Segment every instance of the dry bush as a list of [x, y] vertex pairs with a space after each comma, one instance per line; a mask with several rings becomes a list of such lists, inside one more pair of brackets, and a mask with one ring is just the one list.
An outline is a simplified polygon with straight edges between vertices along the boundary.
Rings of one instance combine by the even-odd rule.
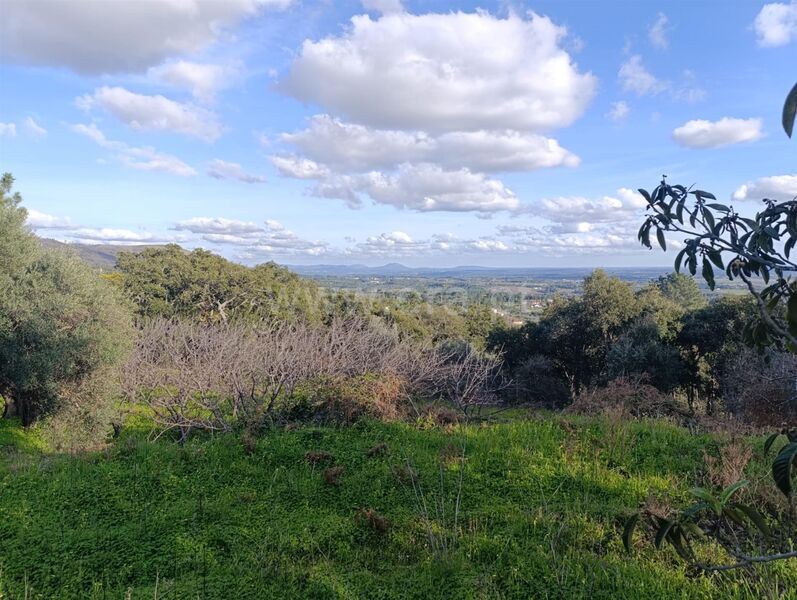
[[305, 459], [310, 465], [315, 466], [322, 463], [335, 461], [332, 454], [326, 451], [307, 451], [304, 456]]
[[797, 356], [788, 353], [772, 351], [762, 355], [750, 350], [744, 350], [730, 362], [722, 381], [722, 391], [724, 404], [727, 411], [742, 418], [747, 422], [762, 426], [780, 425], [785, 421], [795, 422], [797, 418]]
[[375, 509], [370, 508], [363, 509], [357, 512], [355, 519], [361, 524], [369, 528], [378, 533], [383, 533], [387, 532], [391, 524], [388, 518], [378, 513]]
[[340, 478], [343, 474], [346, 468], [342, 466], [336, 466], [325, 469], [322, 473], [322, 477], [325, 483], [328, 485], [336, 486], [340, 484]]
[[703, 456], [706, 469], [705, 476], [707, 483], [712, 486], [723, 489], [732, 484], [742, 480], [744, 476], [744, 470], [752, 457], [753, 451], [750, 445], [739, 439], [727, 443], [719, 447], [719, 456], [713, 456], [704, 451]]
[[310, 387], [312, 406], [335, 419], [346, 423], [365, 415], [391, 421], [404, 416], [413, 398], [443, 398], [464, 412], [496, 401], [500, 382], [500, 363], [491, 356], [481, 354], [470, 348], [437, 348], [428, 343], [401, 337], [396, 331], [377, 322], [360, 319], [338, 319], [325, 326], [276, 324], [253, 327], [224, 323], [213, 325], [159, 319], [143, 326], [134, 351], [122, 370], [122, 392], [127, 401], [145, 404], [163, 430], [178, 429], [182, 442], [192, 429], [229, 430], [238, 422], [251, 427], [289, 414], [298, 389]]
[[381, 456], [387, 454], [389, 450], [387, 444], [383, 442], [376, 445], [367, 450], [366, 455], [370, 458]]
[[369, 416], [385, 422], [397, 421], [406, 416], [408, 409], [407, 395], [404, 382], [397, 376], [391, 374], [385, 375], [370, 374], [355, 377], [319, 380], [310, 385], [308, 391], [307, 406], [303, 407], [313, 418], [335, 423], [350, 424], [365, 416]]
[[654, 387], [639, 380], [626, 377], [620, 377], [607, 383], [606, 387], [584, 389], [566, 410], [571, 413], [591, 415], [617, 411], [619, 407], [631, 416], [638, 418], [642, 417], [685, 416], [685, 412], [668, 397]]

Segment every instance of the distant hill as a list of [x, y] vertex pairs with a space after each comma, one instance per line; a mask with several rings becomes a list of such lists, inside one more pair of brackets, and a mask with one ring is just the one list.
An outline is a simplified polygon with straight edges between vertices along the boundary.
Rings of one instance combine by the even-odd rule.
[[159, 247], [158, 245], [137, 245], [133, 246], [125, 245], [112, 245], [98, 244], [98, 245], [74, 243], [65, 243], [46, 238], [40, 238], [42, 245], [47, 248], [58, 249], [70, 249], [77, 252], [78, 255], [89, 264], [103, 271], [109, 271], [113, 269], [116, 263], [117, 256], [121, 252], [131, 252], [138, 253], [148, 248]]
[[[314, 278], [349, 277], [414, 277], [435, 278], [446, 277], [511, 278], [524, 277], [538, 280], [561, 279], [582, 279], [593, 271], [593, 267], [490, 267], [465, 265], [453, 267], [409, 267], [396, 262], [379, 266], [368, 266], [360, 264], [348, 265], [285, 265], [292, 271], [304, 276]], [[666, 267], [638, 267], [610, 268], [604, 270], [627, 280], [649, 280], [671, 271]]]

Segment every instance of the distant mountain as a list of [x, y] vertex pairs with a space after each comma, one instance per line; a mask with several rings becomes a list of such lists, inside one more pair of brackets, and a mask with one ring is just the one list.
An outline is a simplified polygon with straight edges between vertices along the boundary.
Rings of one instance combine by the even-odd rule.
[[116, 263], [117, 256], [121, 252], [132, 252], [137, 253], [149, 248], [160, 247], [156, 245], [137, 245], [133, 246], [123, 245], [112, 245], [98, 244], [98, 245], [74, 243], [65, 243], [46, 238], [40, 238], [42, 245], [47, 248], [56, 249], [69, 249], [75, 251], [84, 260], [91, 265], [103, 271], [109, 271], [113, 269]]

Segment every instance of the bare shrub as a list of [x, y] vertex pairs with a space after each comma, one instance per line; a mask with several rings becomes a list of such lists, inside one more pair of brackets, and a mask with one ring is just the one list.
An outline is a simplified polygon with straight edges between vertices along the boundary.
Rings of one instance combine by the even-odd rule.
[[608, 411], [615, 411], [620, 407], [634, 417], [655, 417], [679, 415], [685, 416], [684, 412], [668, 397], [652, 386], [647, 384], [640, 380], [626, 377], [620, 377], [607, 383], [606, 387], [599, 387], [582, 390], [573, 403], [568, 407], [567, 412], [591, 415], [604, 413]]
[[387, 454], [389, 451], [388, 445], [383, 442], [372, 447], [367, 450], [366, 455], [370, 458], [381, 456]]
[[734, 440], [719, 447], [719, 456], [713, 456], [704, 451], [703, 456], [706, 469], [705, 476], [708, 484], [720, 489], [724, 489], [733, 484], [744, 479], [744, 470], [752, 457], [753, 451], [750, 445], [741, 440]]
[[315, 466], [319, 464], [331, 462], [335, 459], [332, 454], [326, 451], [307, 451], [304, 456], [305, 459], [310, 465]]
[[309, 408], [347, 423], [366, 415], [387, 421], [405, 417], [415, 398], [447, 400], [466, 414], [475, 407], [495, 403], [502, 384], [499, 361], [470, 347], [442, 348], [400, 336], [395, 330], [373, 321], [361, 319], [336, 319], [324, 327], [299, 324], [271, 324], [254, 327], [224, 323], [212, 325], [160, 319], [144, 326], [136, 342], [136, 348], [122, 370], [123, 396], [130, 402], [144, 403], [163, 430], [178, 429], [182, 442], [192, 429], [229, 430], [237, 423], [252, 428], [267, 420], [290, 415], [299, 388], [310, 388]]
[[340, 483], [340, 478], [343, 474], [346, 468], [342, 466], [336, 466], [325, 469], [322, 473], [322, 477], [324, 481], [327, 485], [338, 486]]
[[782, 352], [770, 351], [762, 355], [746, 348], [731, 360], [722, 380], [722, 392], [725, 408], [732, 414], [742, 417], [745, 421], [758, 425], [779, 425], [785, 420], [795, 420], [797, 416], [797, 356]]
[[391, 525], [391, 524], [388, 518], [380, 514], [374, 508], [364, 508], [357, 512], [355, 518], [360, 524], [365, 526], [378, 533], [384, 533], [388, 531]]

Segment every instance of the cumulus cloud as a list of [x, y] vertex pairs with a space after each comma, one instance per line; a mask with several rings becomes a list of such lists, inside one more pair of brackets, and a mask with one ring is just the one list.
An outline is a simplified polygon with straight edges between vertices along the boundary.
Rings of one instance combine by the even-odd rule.
[[16, 131], [16, 123], [6, 123], [0, 122], [0, 137], [15, 137], [17, 132]]
[[351, 27], [341, 36], [305, 42], [281, 88], [299, 99], [316, 104], [356, 122], [378, 128], [419, 130], [436, 132], [511, 129], [539, 132], [569, 125], [582, 115], [596, 91], [596, 78], [590, 73], [581, 73], [560, 44], [567, 32], [546, 17], [531, 15], [527, 20], [514, 14], [502, 20], [485, 12], [453, 13], [414, 15], [406, 13], [385, 15], [375, 20], [366, 15], [353, 17]]
[[617, 122], [624, 120], [628, 115], [630, 111], [629, 105], [624, 101], [617, 101], [612, 103], [612, 106], [610, 110], [606, 115], [610, 120]]
[[26, 222], [28, 226], [34, 229], [68, 229], [72, 227], [71, 223], [69, 219], [55, 216], [32, 209], [27, 209], [27, 217]]
[[314, 161], [293, 156], [271, 156], [270, 159], [281, 175], [298, 179], [322, 179], [328, 177], [330, 173], [329, 169], [324, 166], [319, 164]]
[[159, 152], [150, 147], [135, 147], [119, 141], [109, 140], [97, 126], [93, 124], [77, 124], [70, 127], [73, 131], [90, 139], [101, 147], [114, 153], [115, 160], [129, 168], [146, 171], [158, 171], [180, 176], [187, 177], [196, 175], [196, 171], [177, 157]]
[[733, 193], [733, 199], [740, 201], [750, 199], [760, 200], [766, 198], [777, 200], [791, 200], [797, 198], [797, 175], [782, 175], [776, 176], [762, 177], [742, 185]]
[[235, 71], [229, 67], [212, 64], [203, 64], [182, 60], [152, 68], [148, 72], [148, 76], [155, 80], [177, 87], [188, 89], [197, 100], [207, 103], [213, 101], [217, 92], [221, 89], [228, 86], [235, 75]]
[[773, 3], [765, 4], [755, 18], [754, 26], [758, 39], [758, 45], [767, 47], [783, 46], [797, 40], [797, 2], [793, 1], [789, 3]]
[[35, 65], [65, 67], [87, 75], [126, 72], [141, 72], [169, 57], [193, 53], [207, 46], [242, 19], [253, 16], [262, 8], [285, 9], [293, 0], [165, 0], [92, 2], [89, 10], [85, 3], [65, 0], [6, 1], [3, 6], [3, 17], [0, 22], [0, 58], [7, 62]]
[[214, 141], [221, 135], [222, 129], [213, 113], [200, 107], [175, 101], [160, 95], [144, 95], [131, 92], [124, 88], [103, 86], [90, 95], [79, 97], [76, 102], [79, 107], [86, 110], [98, 107], [106, 110], [131, 128], [137, 130], [170, 131], [202, 139], [206, 141]]
[[570, 228], [577, 225], [577, 229], [588, 230], [588, 223], [614, 223], [621, 222], [630, 218], [637, 214], [647, 206], [646, 202], [640, 194], [627, 188], [620, 188], [615, 196], [603, 196], [599, 198], [589, 198], [578, 196], [563, 196], [543, 199], [538, 203], [530, 207], [528, 210], [555, 223], [559, 226]]
[[265, 220], [263, 224], [220, 217], [195, 217], [179, 221], [172, 226], [172, 230], [198, 235], [200, 240], [219, 246], [237, 248], [241, 258], [248, 260], [260, 259], [274, 255], [306, 255], [317, 256], [329, 252], [329, 244], [321, 241], [306, 240], [289, 230], [280, 222], [273, 220]]
[[744, 142], [751, 142], [763, 138], [762, 125], [762, 120], [758, 118], [742, 119], [725, 117], [715, 122], [704, 120], [691, 120], [674, 130], [672, 134], [674, 140], [681, 145], [692, 148], [712, 148]]
[[218, 159], [214, 159], [208, 166], [208, 175], [216, 179], [232, 179], [247, 183], [261, 183], [267, 181], [264, 177], [247, 173], [240, 164], [225, 161]]
[[660, 12], [658, 14], [655, 22], [648, 31], [648, 36], [651, 43], [654, 47], [661, 49], [667, 49], [669, 42], [667, 37], [669, 20], [665, 14]]
[[648, 95], [655, 95], [667, 89], [668, 85], [666, 82], [660, 80], [650, 73], [642, 63], [642, 59], [640, 55], [633, 55], [622, 64], [618, 74], [622, 87], [626, 91], [631, 91], [641, 96]]
[[335, 176], [312, 190], [317, 196], [342, 199], [352, 206], [362, 205], [360, 194], [365, 194], [376, 203], [423, 212], [438, 211], [493, 213], [499, 211], [514, 210], [519, 207], [519, 201], [515, 194], [500, 181], [463, 169], [447, 171], [436, 165], [424, 163], [415, 165], [406, 163], [400, 166], [395, 174], [376, 172], [350, 176]]
[[190, 219], [179, 221], [174, 225], [173, 230], [181, 231], [185, 231], [198, 234], [219, 234], [240, 235], [257, 234], [264, 231], [263, 227], [253, 222], [234, 220], [223, 218], [196, 217]]
[[381, 257], [387, 259], [394, 259], [398, 257], [427, 257], [437, 255], [453, 255], [507, 252], [512, 250], [511, 246], [490, 236], [483, 236], [476, 239], [461, 239], [450, 233], [435, 234], [426, 239], [415, 239], [403, 231], [394, 231], [367, 237], [365, 241], [355, 244], [344, 251], [344, 255], [355, 256]]
[[131, 245], [163, 243], [173, 241], [172, 239], [146, 232], [138, 232], [126, 229], [106, 228], [78, 228], [68, 233], [67, 237], [75, 241], [82, 243], [94, 244], [109, 243], [123, 245]]
[[560, 146], [557, 140], [540, 135], [509, 130], [495, 131], [471, 131], [451, 132], [436, 136], [419, 131], [382, 130], [345, 122], [328, 115], [316, 115], [310, 119], [310, 127], [301, 131], [282, 135], [282, 141], [295, 147], [308, 158], [337, 171], [366, 171], [376, 169], [390, 169], [404, 162], [432, 162], [446, 168], [468, 168], [472, 170], [488, 172], [505, 171], [526, 171], [561, 166], [578, 166], [580, 158]]
[[45, 137], [48, 133], [46, 129], [37, 123], [32, 117], [28, 116], [25, 120], [24, 123], [27, 130], [33, 137], [40, 138]]

